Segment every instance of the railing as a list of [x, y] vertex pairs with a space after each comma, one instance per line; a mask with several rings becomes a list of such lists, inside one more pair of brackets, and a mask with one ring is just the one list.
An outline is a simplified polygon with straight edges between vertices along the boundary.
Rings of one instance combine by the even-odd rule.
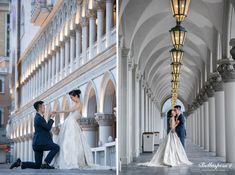
[[116, 142], [109, 142], [111, 143], [106, 143], [102, 146], [100, 147], [92, 148], [92, 149], [94, 164], [103, 166], [113, 168], [115, 169], [116, 165]]
[[7, 73], [8, 72], [8, 68], [6, 67], [2, 68], [0, 68], [0, 73]]

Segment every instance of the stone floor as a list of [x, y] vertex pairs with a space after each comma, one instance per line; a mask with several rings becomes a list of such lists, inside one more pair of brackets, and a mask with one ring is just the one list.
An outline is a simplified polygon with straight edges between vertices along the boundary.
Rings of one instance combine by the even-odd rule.
[[226, 164], [223, 158], [215, 156], [215, 153], [204, 151], [203, 149], [187, 140], [186, 143], [186, 152], [190, 161], [194, 163], [192, 166], [172, 167], [146, 167], [136, 165], [139, 163], [150, 161], [153, 155], [152, 153], [143, 153], [137, 160], [126, 167], [123, 167], [122, 170], [121, 175], [152, 175], [150, 174], [159, 175], [235, 175], [235, 165], [227, 163]]
[[105, 175], [107, 174], [114, 175], [116, 174], [116, 170], [57, 170], [59, 169], [51, 170], [47, 170], [41, 169], [37, 170], [33, 169], [27, 169], [23, 170], [19, 168], [11, 170], [9, 169], [10, 165], [6, 164], [0, 164], [0, 175]]

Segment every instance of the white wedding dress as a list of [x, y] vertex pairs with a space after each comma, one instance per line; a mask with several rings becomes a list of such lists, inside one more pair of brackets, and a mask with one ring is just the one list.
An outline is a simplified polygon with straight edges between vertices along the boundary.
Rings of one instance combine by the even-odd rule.
[[[171, 130], [167, 136], [164, 139], [160, 145], [157, 151], [150, 162], [142, 163], [138, 164], [140, 165], [147, 166], [173, 166], [188, 165], [192, 165], [192, 162], [189, 161], [187, 157], [186, 153], [183, 146], [182, 145], [179, 138], [176, 133]], [[171, 125], [175, 125], [175, 121], [171, 118], [170, 123], [171, 121]]]
[[92, 165], [93, 163], [93, 158], [90, 146], [88, 145], [84, 135], [77, 120], [77, 119], [81, 118], [81, 115], [79, 111], [74, 111], [76, 112], [70, 112], [69, 116], [66, 118], [60, 129], [60, 131], [57, 139], [57, 143], [60, 147], [60, 151], [59, 152], [55, 158], [54, 167], [60, 169], [79, 169], [86, 168]]

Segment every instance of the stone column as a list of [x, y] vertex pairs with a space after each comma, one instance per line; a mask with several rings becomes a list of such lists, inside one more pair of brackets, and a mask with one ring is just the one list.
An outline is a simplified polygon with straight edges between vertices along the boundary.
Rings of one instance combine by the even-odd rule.
[[200, 142], [200, 146], [203, 147], [204, 143], [204, 126], [203, 128], [204, 124], [204, 120], [203, 122], [204, 116], [203, 103], [200, 107], [200, 130], [201, 128], [200, 133], [200, 137], [201, 135]]
[[134, 152], [136, 153], [136, 157], [138, 157], [140, 153], [141, 149], [141, 144], [140, 139], [142, 134], [141, 133], [140, 123], [141, 111], [140, 107], [141, 103], [140, 100], [141, 96], [141, 92], [140, 88], [141, 86], [140, 82], [141, 76], [137, 68], [135, 79], [135, 102], [134, 106], [135, 104], [134, 110], [135, 108], [135, 124], [134, 122], [135, 128], [135, 132], [134, 130], [135, 138], [135, 146], [136, 144], [135, 150]]
[[127, 110], [128, 112], [126, 117], [127, 127], [127, 131], [129, 135], [129, 139], [127, 141], [127, 146], [129, 146], [130, 154], [131, 152], [130, 157], [132, 161], [132, 158], [137, 156], [135, 150], [136, 152], [135, 138], [136, 140], [135, 133], [135, 127], [136, 129], [135, 122], [135, 117], [136, 119], [135, 112], [136, 114], [135, 105], [135, 85], [135, 81], [136, 65], [134, 65], [134, 63], [130, 57], [128, 60], [128, 81], [127, 85], [128, 90], [127, 103]]
[[198, 105], [197, 112], [197, 145], [201, 146], [200, 145], [200, 100], [197, 96]]
[[62, 78], [66, 77], [68, 75], [70, 67], [69, 69], [69, 62], [71, 61], [70, 58], [70, 42], [69, 37], [66, 37], [65, 40], [65, 53], [64, 62], [65, 60], [64, 66], [64, 70], [63, 71], [64, 75], [62, 75]]
[[204, 100], [203, 98], [204, 104], [203, 102], [204, 110], [204, 145], [205, 145], [204, 149], [208, 151], [209, 151], [209, 107], [207, 99], [208, 98], [206, 93], [205, 95], [204, 93]]
[[145, 116], [145, 129], [146, 127], [145, 131], [149, 131], [149, 126], [148, 128], [149, 124], [149, 115], [148, 111], [149, 113], [148, 103], [149, 99], [148, 94], [148, 90], [146, 90], [145, 95], [145, 113], [146, 111]]
[[212, 85], [215, 91], [215, 116], [216, 134], [216, 155], [221, 157], [225, 157], [226, 154], [225, 149], [225, 137], [226, 139], [225, 132], [225, 112], [224, 89], [222, 79], [218, 72], [216, 72], [212, 74], [210, 79], [210, 83], [212, 83]]
[[[142, 135], [145, 130], [145, 121], [146, 123], [145, 118], [145, 86], [143, 76], [141, 78], [141, 104], [140, 102], [141, 106], [141, 114], [140, 118], [141, 126], [141, 137], [140, 135], [141, 143], [141, 149], [143, 145], [143, 143], [142, 139], [143, 139]], [[142, 149], [141, 150], [142, 152]]]
[[32, 143], [32, 139], [31, 137], [28, 141], [28, 145], [29, 151], [28, 149], [29, 155], [29, 160], [26, 161], [33, 161], [33, 154]]
[[28, 140], [26, 137], [24, 140], [24, 161], [28, 161], [29, 150], [28, 145]]
[[86, 137], [88, 143], [91, 148], [99, 146], [98, 145], [98, 124], [95, 119], [96, 118], [81, 118], [80, 120], [80, 124], [84, 134]]
[[81, 50], [81, 27], [82, 26], [78, 25], [76, 27], [76, 68], [78, 68], [80, 64], [80, 60]]
[[64, 75], [63, 76], [65, 61], [65, 44], [63, 40], [60, 44], [60, 67], [59, 80], [61, 80], [62, 79]]
[[44, 92], [47, 88], [47, 84], [48, 70], [48, 61], [47, 59], [44, 63], [44, 73], [45, 71], [44, 78], [44, 86], [43, 90]]
[[56, 71], [55, 69], [56, 65], [55, 66], [56, 62], [56, 57], [54, 53], [52, 56], [52, 66], [51, 79], [51, 85], [50, 86], [54, 85], [55, 81], [55, 77]]
[[208, 97], [209, 111], [209, 151], [214, 152], [215, 152], [216, 148], [215, 131], [216, 133], [215, 126], [215, 104], [214, 91], [212, 86], [208, 81], [207, 84], [207, 93]]
[[225, 106], [225, 133], [226, 139], [225, 137], [226, 143], [226, 161], [229, 162], [235, 163], [235, 148], [234, 150], [235, 144], [234, 134], [235, 112], [235, 106], [234, 108], [235, 100], [235, 39], [230, 40], [230, 44], [232, 47], [231, 51], [230, 49], [231, 56], [232, 54], [232, 59], [225, 59], [218, 61], [219, 65], [217, 69], [221, 76], [224, 83]]
[[60, 65], [60, 51], [59, 47], [56, 47], [56, 69], [55, 67], [56, 71], [56, 76], [55, 74], [56, 77], [55, 82], [56, 84], [59, 80]]
[[111, 32], [113, 24], [113, 0], [106, 0], [106, 46], [107, 48], [110, 44], [111, 36]]
[[97, 2], [97, 18], [98, 22], [97, 27], [97, 53], [100, 53], [102, 48], [101, 49], [102, 42], [102, 38], [104, 31], [104, 3], [102, 1], [98, 1], [100, 2]]
[[88, 41], [87, 43], [88, 37], [88, 21], [86, 17], [84, 17], [81, 19], [82, 35], [82, 64], [84, 64], [87, 60], [87, 55]]
[[110, 114], [96, 113], [96, 117], [95, 118], [99, 125], [99, 143], [100, 141], [102, 145], [108, 142], [108, 139], [110, 135], [113, 139], [114, 138], [113, 135], [113, 131], [112, 133], [113, 129], [112, 129], [114, 122], [115, 118], [114, 114]]
[[[127, 66], [128, 63], [127, 62], [129, 55], [129, 49], [120, 47], [119, 45], [119, 54], [121, 57], [119, 61], [120, 66], [118, 70], [119, 78], [118, 88], [119, 90], [118, 98], [120, 99], [120, 104], [118, 108], [118, 116], [119, 120], [118, 129], [118, 135], [123, 136], [118, 138], [119, 140], [119, 145], [127, 145], [128, 136], [127, 127], [126, 117], [127, 111]], [[130, 161], [129, 154], [129, 150], [127, 146], [119, 146], [118, 149], [119, 153], [118, 157], [119, 156], [118, 160], [120, 159], [122, 162], [122, 164], [128, 164]]]
[[74, 64], [75, 56], [75, 32], [74, 30], [70, 32], [70, 59], [69, 68], [69, 72], [67, 73], [71, 73], [75, 68]]
[[96, 34], [96, 27], [95, 23], [96, 13], [93, 9], [90, 9], [89, 12], [89, 59], [91, 59], [94, 55], [94, 45]]
[[51, 87], [51, 82], [52, 68], [52, 57], [50, 57], [48, 61], [48, 71], [47, 84], [47, 88]]

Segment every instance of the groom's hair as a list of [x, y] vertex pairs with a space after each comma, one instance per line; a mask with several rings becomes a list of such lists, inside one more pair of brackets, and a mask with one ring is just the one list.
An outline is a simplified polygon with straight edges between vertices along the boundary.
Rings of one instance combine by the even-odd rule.
[[40, 106], [45, 102], [41, 101], [36, 101], [33, 106], [34, 106], [35, 110], [38, 111]]
[[180, 105], [176, 105], [176, 106], [173, 107], [180, 110], [181, 110], [181, 106]]

